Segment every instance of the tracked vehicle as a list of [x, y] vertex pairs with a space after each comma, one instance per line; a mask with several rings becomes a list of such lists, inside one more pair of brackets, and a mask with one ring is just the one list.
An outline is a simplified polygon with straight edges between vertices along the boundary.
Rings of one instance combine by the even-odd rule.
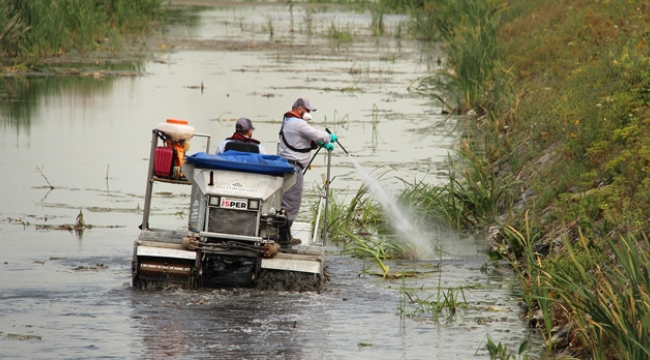
[[[281, 207], [282, 194], [295, 183], [295, 168], [279, 156], [233, 150], [217, 155], [209, 153], [210, 135], [191, 133], [191, 138], [199, 137], [206, 140], [205, 151], [186, 156], [182, 154], [188, 147], [184, 139], [178, 139], [158, 127], [152, 130], [151, 145], [140, 236], [134, 241], [132, 267], [132, 285], [144, 289], [178, 285], [191, 288], [254, 287], [263, 289], [319, 291], [327, 281], [323, 236], [318, 237], [309, 224], [294, 222], [291, 230], [294, 236], [302, 238], [302, 244], [292, 246], [286, 213]], [[153, 188], [158, 182], [186, 186], [189, 197], [187, 230], [150, 228], [149, 219], [151, 215]]]

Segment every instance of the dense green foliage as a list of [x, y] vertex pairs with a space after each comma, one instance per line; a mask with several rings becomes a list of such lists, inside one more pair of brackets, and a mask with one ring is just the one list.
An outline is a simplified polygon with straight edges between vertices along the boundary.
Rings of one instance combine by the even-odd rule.
[[19, 0], [0, 0], [0, 57], [38, 57], [62, 54], [72, 49], [84, 52], [95, 50], [105, 47], [110, 49], [120, 45], [116, 40], [124, 32], [145, 30], [151, 20], [156, 18], [161, 10], [161, 0], [34, 0], [27, 1]]
[[[516, 156], [529, 161], [539, 157], [542, 150], [554, 147], [555, 161], [533, 173], [522, 162], [510, 171], [525, 171], [538, 198], [535, 205], [537, 209], [551, 208], [553, 216], [539, 218], [545, 227], [558, 227], [559, 223], [574, 222], [590, 236], [597, 237], [619, 233], [639, 234], [650, 230], [649, 181], [648, 174], [650, 137], [648, 126], [650, 115], [648, 104], [650, 52], [650, 10], [644, 2], [614, 1], [598, 4], [576, 1], [561, 8], [540, 5], [522, 8], [520, 16], [504, 26], [503, 58], [518, 76], [519, 95], [518, 124], [507, 136], [519, 143], [524, 137], [529, 138]], [[563, 9], [562, 21], [555, 16]]]
[[[503, 25], [500, 34], [502, 61], [516, 78], [517, 92], [516, 117], [509, 130], [499, 133], [497, 154], [508, 159], [500, 171], [519, 174], [526, 181], [529, 200], [520, 203], [535, 213], [530, 226], [538, 230], [539, 238], [523, 251], [548, 253], [544, 259], [536, 257], [538, 266], [526, 269], [526, 277], [541, 280], [531, 285], [530, 292], [550, 324], [545, 327], [570, 326], [574, 339], [572, 351], [579, 357], [630, 359], [647, 358], [648, 324], [649, 310], [646, 285], [648, 258], [640, 255], [646, 252], [646, 235], [650, 229], [650, 179], [648, 175], [650, 139], [650, 109], [648, 105], [650, 50], [650, 5], [641, 1], [568, 1], [561, 4], [543, 1], [538, 3], [517, 2], [508, 12], [510, 17]], [[508, 221], [516, 227], [524, 227], [515, 211]], [[522, 144], [518, 151], [512, 153], [510, 144]]]
[[[472, 207], [483, 194], [492, 194], [503, 231], [498, 253], [520, 271], [523, 289], [531, 311], [540, 311], [543, 316], [536, 321], [547, 338], [550, 350], [565, 350], [579, 358], [610, 359], [648, 358], [648, 333], [650, 314], [647, 279], [650, 260], [645, 255], [650, 224], [650, 33], [650, 3], [638, 0], [507, 1], [469, 0], [454, 3], [446, 0], [424, 0], [418, 15], [412, 18], [412, 29], [423, 32], [418, 38], [439, 40], [449, 56], [440, 73], [422, 81], [419, 87], [449, 106], [475, 110], [483, 120], [470, 124], [465, 142], [475, 155], [467, 176], [452, 187], [433, 188], [417, 184], [405, 193], [412, 199], [424, 199], [433, 194], [439, 199], [454, 199], [452, 210]], [[462, 224], [466, 211], [444, 211], [455, 216], [449, 223]], [[495, 211], [485, 211], [477, 220], [494, 221]], [[566, 339], [561, 347], [556, 343], [561, 332]], [[453, 183], [458, 171], [451, 169]], [[432, 202], [439, 212], [441, 202]]]

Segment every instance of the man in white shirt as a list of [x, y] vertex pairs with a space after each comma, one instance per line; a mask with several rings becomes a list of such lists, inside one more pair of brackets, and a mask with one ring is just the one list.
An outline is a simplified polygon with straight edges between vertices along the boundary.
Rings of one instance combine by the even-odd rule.
[[[283, 194], [282, 203], [282, 208], [286, 210], [290, 228], [300, 209], [303, 187], [303, 174], [304, 168], [308, 165], [312, 150], [316, 149], [320, 146], [324, 147], [327, 151], [333, 151], [334, 147], [333, 143], [337, 141], [337, 136], [324, 131], [316, 130], [308, 124], [307, 120], [311, 119], [311, 112], [315, 112], [316, 108], [311, 105], [308, 99], [302, 98], [298, 98], [293, 105], [291, 111], [285, 113], [280, 132], [278, 154], [284, 158], [293, 165], [297, 173], [296, 183]], [[301, 241], [290, 236], [293, 244], [299, 244]], [[290, 244], [280, 244], [284, 247]]]

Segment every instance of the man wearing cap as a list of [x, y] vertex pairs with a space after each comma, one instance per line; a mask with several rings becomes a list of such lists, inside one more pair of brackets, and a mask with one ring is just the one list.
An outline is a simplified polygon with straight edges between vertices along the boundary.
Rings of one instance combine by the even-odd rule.
[[[279, 141], [278, 154], [284, 158], [295, 167], [297, 175], [296, 183], [283, 194], [282, 203], [282, 208], [286, 210], [289, 222], [288, 224], [289, 230], [300, 209], [303, 187], [303, 173], [304, 169], [309, 163], [311, 151], [319, 146], [323, 147], [328, 151], [334, 150], [334, 143], [337, 139], [336, 134], [330, 134], [324, 131], [317, 130], [310, 126], [306, 121], [311, 119], [311, 112], [315, 112], [316, 108], [312, 106], [308, 99], [304, 98], [298, 98], [293, 105], [291, 111], [285, 113], [279, 135], [280, 137]], [[293, 244], [300, 243], [300, 241], [291, 237]], [[288, 244], [281, 244], [283, 247]]]
[[227, 138], [222, 142], [219, 145], [217, 149], [216, 154], [222, 153], [228, 150], [236, 150], [241, 151], [254, 152], [262, 154], [266, 154], [265, 150], [258, 140], [252, 138], [252, 135], [254, 128], [251, 120], [247, 118], [239, 118], [236, 122], [235, 127], [235, 131], [231, 137]]

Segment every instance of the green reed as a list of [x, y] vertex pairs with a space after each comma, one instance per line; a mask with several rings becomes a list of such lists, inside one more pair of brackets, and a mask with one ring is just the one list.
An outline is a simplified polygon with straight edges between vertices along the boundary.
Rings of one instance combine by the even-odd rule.
[[103, 46], [110, 48], [113, 44], [110, 39], [122, 33], [145, 30], [150, 22], [161, 15], [161, 0], [143, 0], [139, 1], [119, 0], [100, 0], [96, 1], [76, 0], [61, 0], [57, 1], [43, 0], [22, 1], [18, 0], [0, 0], [0, 56], [7, 57], [27, 56], [36, 57], [58, 55], [73, 49], [83, 52], [95, 50]]
[[483, 112], [484, 97], [498, 67], [497, 36], [500, 21], [498, 9], [490, 2], [473, 0], [429, 0], [424, 3], [418, 13], [414, 13], [415, 31], [417, 37], [428, 40], [437, 40], [441, 42], [447, 56], [442, 68], [435, 74], [420, 80], [413, 89], [421, 93], [426, 94], [440, 101], [445, 107], [462, 111], [472, 109]]
[[[395, 256], [393, 254], [401, 252], [400, 247], [395, 243], [373, 238], [361, 238], [351, 233], [344, 231], [348, 238], [353, 240], [345, 246], [344, 253], [358, 258], [371, 260], [371, 265], [363, 269], [362, 273], [372, 274], [381, 276], [385, 278], [392, 278], [394, 275], [390, 273], [389, 268], [384, 261]], [[378, 272], [369, 270], [375, 266], [381, 270]]]
[[494, 342], [492, 338], [488, 335], [486, 343], [486, 348], [489, 354], [491, 360], [514, 360], [519, 359], [526, 360], [530, 358], [525, 352], [528, 348], [528, 342], [526, 341], [522, 342], [519, 347], [517, 354], [508, 351], [508, 345], [503, 345], [500, 341], [498, 344]]
[[606, 238], [598, 242], [589, 239], [580, 233], [576, 241], [571, 241], [566, 237], [562, 237], [561, 248], [543, 258], [537, 251], [535, 244], [539, 244], [538, 233], [530, 229], [528, 219], [526, 215], [524, 231], [519, 231], [508, 225], [504, 226], [505, 241], [500, 251], [517, 271], [530, 309], [539, 309], [543, 316], [541, 324], [549, 353], [553, 347], [552, 337], [560, 326], [568, 327], [575, 342], [574, 346], [589, 349], [594, 359], [640, 359], [650, 357], [650, 256], [646, 250], [648, 241], [640, 241], [632, 235], [619, 237], [616, 241]]
[[353, 38], [352, 30], [349, 25], [344, 28], [341, 27], [334, 22], [331, 22], [328, 32], [327, 37], [332, 40], [336, 41], [339, 44], [344, 43], [348, 43], [352, 42]]
[[265, 16], [265, 25], [263, 25], [262, 29], [263, 31], [268, 33], [269, 35], [269, 39], [272, 40], [274, 36], [274, 31], [273, 18], [270, 16]]
[[611, 255], [612, 261], [606, 262], [604, 257], [598, 254], [599, 250], [590, 248], [588, 241], [584, 236], [580, 236], [577, 246], [565, 239], [564, 244], [566, 250], [563, 257], [570, 266], [545, 267], [543, 271], [548, 283], [557, 294], [557, 296], [573, 313], [572, 319], [577, 329], [576, 334], [585, 347], [592, 350], [594, 359], [650, 359], [650, 256], [647, 251], [646, 235], [641, 241], [633, 236], [622, 236], [616, 241], [605, 238], [605, 248]]
[[[329, 202], [327, 231], [329, 240], [344, 244], [351, 241], [347, 234], [352, 233], [356, 235], [363, 236], [377, 233], [386, 228], [386, 223], [379, 205], [373, 201], [368, 195], [368, 187], [362, 184], [350, 200], [336, 196], [335, 192], [330, 192]], [[322, 203], [316, 202], [311, 207], [310, 212], [315, 222], [318, 206], [322, 206]], [[322, 231], [324, 224], [320, 223], [318, 231]], [[322, 191], [322, 186], [318, 191]]]
[[384, 14], [385, 16], [386, 9], [381, 3], [377, 3], [370, 6], [371, 16], [371, 30], [373, 35], [377, 36], [384, 35], [385, 31]]
[[421, 299], [416, 291], [410, 291], [406, 286], [405, 279], [402, 275], [402, 283], [400, 288], [401, 298], [401, 303], [397, 310], [399, 314], [409, 316], [416, 316], [420, 314], [428, 314], [433, 315], [437, 320], [442, 311], [446, 312], [447, 319], [451, 319], [456, 313], [458, 309], [468, 307], [466, 298], [462, 287], [452, 288], [448, 288], [446, 291], [442, 289], [441, 282], [441, 272], [436, 293]]
[[518, 275], [523, 293], [522, 296], [529, 309], [539, 308], [543, 316], [543, 322], [544, 330], [543, 334], [550, 348], [551, 344], [548, 340], [552, 338], [554, 326], [555, 307], [559, 302], [553, 298], [553, 292], [550, 286], [546, 282], [546, 280], [541, 271], [543, 264], [543, 258], [535, 249], [535, 245], [539, 240], [540, 233], [532, 229], [531, 230], [528, 212], [524, 214], [524, 230], [520, 231], [507, 224], [503, 225], [503, 234], [506, 241], [498, 246], [503, 259], [507, 260], [513, 269], [517, 269], [516, 274]]
[[459, 152], [463, 159], [464, 169], [457, 168], [452, 158], [448, 155], [449, 173], [448, 183], [442, 186], [432, 185], [423, 182], [407, 183], [407, 189], [401, 193], [401, 200], [412, 204], [419, 212], [432, 219], [443, 223], [450, 227], [458, 229], [477, 227], [492, 219], [497, 212], [500, 203], [506, 201], [506, 189], [509, 182], [494, 175], [492, 167], [478, 152], [474, 147], [464, 141], [464, 148]]

